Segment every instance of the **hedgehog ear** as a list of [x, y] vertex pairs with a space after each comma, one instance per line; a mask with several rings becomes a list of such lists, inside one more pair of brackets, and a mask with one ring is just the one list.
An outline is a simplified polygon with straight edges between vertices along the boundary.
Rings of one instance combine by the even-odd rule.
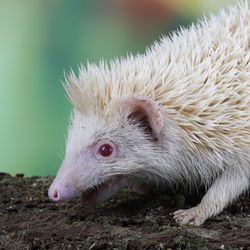
[[144, 128], [147, 133], [150, 133], [155, 140], [159, 140], [164, 124], [164, 120], [161, 112], [158, 106], [152, 101], [147, 98], [141, 97], [137, 98], [133, 97], [132, 98], [126, 99], [121, 102], [120, 109], [122, 114], [128, 119], [135, 123], [137, 123], [142, 127]]

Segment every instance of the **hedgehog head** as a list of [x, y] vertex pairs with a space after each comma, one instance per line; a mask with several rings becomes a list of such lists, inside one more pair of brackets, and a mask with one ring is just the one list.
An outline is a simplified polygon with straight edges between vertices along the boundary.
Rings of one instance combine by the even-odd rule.
[[95, 107], [91, 107], [91, 102], [87, 110], [86, 101], [81, 98], [86, 97], [76, 85], [72, 85], [67, 91], [74, 107], [72, 114], [66, 147], [65, 158], [58, 173], [49, 190], [49, 195], [52, 200], [56, 201], [69, 199], [80, 194], [86, 202], [101, 201], [107, 198], [124, 186], [129, 185], [131, 178], [139, 177], [145, 178], [147, 174], [146, 168], [150, 168], [149, 163], [156, 162], [159, 147], [164, 123], [163, 117], [160, 108], [150, 99], [143, 97], [133, 96], [125, 97], [116, 102], [112, 102], [105, 109], [105, 105]]

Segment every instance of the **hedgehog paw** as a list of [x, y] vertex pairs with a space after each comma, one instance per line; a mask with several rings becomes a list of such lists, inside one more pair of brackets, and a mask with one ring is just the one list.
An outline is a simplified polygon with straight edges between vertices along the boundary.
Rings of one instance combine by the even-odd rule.
[[174, 220], [180, 225], [192, 225], [199, 226], [205, 222], [206, 218], [202, 213], [201, 209], [198, 207], [194, 207], [186, 210], [178, 210], [173, 213], [174, 216]]

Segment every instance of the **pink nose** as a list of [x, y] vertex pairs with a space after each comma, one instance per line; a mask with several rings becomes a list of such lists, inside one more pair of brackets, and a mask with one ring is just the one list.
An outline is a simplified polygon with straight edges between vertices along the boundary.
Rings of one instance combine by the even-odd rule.
[[73, 198], [76, 194], [72, 186], [74, 185], [64, 185], [56, 183], [52, 183], [52, 184], [49, 189], [48, 194], [49, 198], [53, 201], [57, 202], [58, 201], [68, 200]]
[[62, 199], [62, 198], [59, 191], [55, 188], [50, 187], [49, 192], [48, 190], [48, 195], [51, 200], [56, 202], [57, 201], [63, 200]]
[[49, 194], [48, 192], [49, 198], [53, 201], [60, 201], [60, 194], [57, 189], [53, 189], [55, 190], [49, 190]]

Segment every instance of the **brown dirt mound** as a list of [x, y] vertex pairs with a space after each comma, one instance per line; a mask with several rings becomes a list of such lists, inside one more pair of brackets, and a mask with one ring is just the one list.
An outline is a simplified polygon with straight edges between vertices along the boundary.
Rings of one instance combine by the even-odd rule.
[[190, 206], [190, 197], [185, 198], [181, 195], [152, 194], [142, 197], [126, 190], [104, 203], [95, 207], [86, 207], [77, 199], [67, 203], [52, 203], [47, 197], [47, 189], [53, 177], [37, 177], [25, 178], [22, 174], [15, 177], [2, 173], [0, 177], [0, 249], [90, 249], [94, 250], [101, 249], [225, 249], [250, 249], [250, 197], [243, 197], [235, 204], [218, 216], [208, 220], [202, 227], [179, 226], [173, 221], [171, 213], [177, 209]]

